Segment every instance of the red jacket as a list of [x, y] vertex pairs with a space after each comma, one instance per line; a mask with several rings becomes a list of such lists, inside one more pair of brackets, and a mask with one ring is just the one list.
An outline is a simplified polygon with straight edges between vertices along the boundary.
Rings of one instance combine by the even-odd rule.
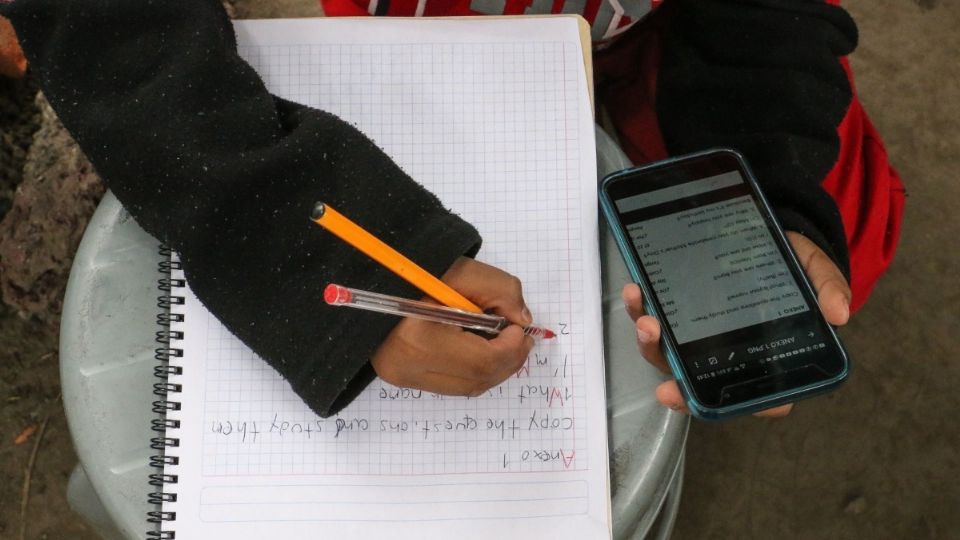
[[847, 56], [857, 44], [856, 27], [836, 0], [821, 3], [790, 0], [667, 0], [661, 10], [659, 0], [320, 0], [329, 16], [389, 15], [394, 16], [437, 16], [490, 14], [579, 13], [593, 26], [593, 38], [600, 46], [595, 54], [598, 105], [609, 113], [625, 151], [636, 164], [711, 146], [732, 146], [747, 154], [786, 228], [806, 234], [826, 250], [849, 277], [853, 295], [852, 310], [860, 308], [893, 257], [899, 235], [905, 191], [876, 130], [857, 97]]

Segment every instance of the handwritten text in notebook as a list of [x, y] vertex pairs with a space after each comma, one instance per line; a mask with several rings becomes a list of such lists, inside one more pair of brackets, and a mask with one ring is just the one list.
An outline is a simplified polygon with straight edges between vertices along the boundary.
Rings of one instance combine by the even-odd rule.
[[[480, 230], [485, 244], [478, 258], [521, 277], [536, 322], [557, 330], [558, 339], [539, 342], [518, 374], [478, 398], [447, 397], [375, 381], [338, 416], [324, 420], [311, 413], [282, 378], [218, 324], [194, 299], [187, 302], [187, 347], [202, 355], [202, 380], [183, 385], [202, 384], [199, 413], [193, 424], [199, 492], [189, 495], [203, 522], [325, 522], [324, 531], [344, 531], [329, 524], [378, 521], [431, 523], [441, 531], [449, 520], [476, 520], [484, 526], [450, 529], [464, 538], [496, 533], [503, 520], [554, 530], [562, 537], [605, 537], [609, 530], [605, 409], [601, 340], [595, 170], [591, 115], [577, 26], [572, 19], [530, 26], [528, 21], [500, 21], [507, 26], [484, 26], [464, 40], [464, 27], [434, 21], [429, 39], [407, 21], [382, 22], [380, 30], [359, 34], [346, 23], [312, 26], [319, 21], [263, 21], [237, 24], [241, 54], [256, 68], [274, 94], [338, 114], [370, 136], [409, 173]], [[418, 535], [415, 529], [388, 529], [401, 537]], [[555, 23], [570, 25], [558, 32]]]

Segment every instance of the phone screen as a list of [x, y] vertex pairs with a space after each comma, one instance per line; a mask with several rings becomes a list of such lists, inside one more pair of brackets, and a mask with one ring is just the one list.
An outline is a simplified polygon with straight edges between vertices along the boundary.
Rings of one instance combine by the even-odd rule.
[[[763, 394], [836, 376], [844, 368], [843, 355], [837, 355], [836, 339], [822, 318], [811, 294], [800, 282], [799, 269], [787, 261], [782, 240], [774, 235], [775, 225], [761, 209], [762, 202], [735, 159], [721, 157], [647, 173], [648, 177], [612, 184], [609, 192], [649, 285], [655, 292], [655, 300], [699, 400], [710, 406], [733, 404]], [[764, 380], [766, 387], [760, 388], [744, 382]]]

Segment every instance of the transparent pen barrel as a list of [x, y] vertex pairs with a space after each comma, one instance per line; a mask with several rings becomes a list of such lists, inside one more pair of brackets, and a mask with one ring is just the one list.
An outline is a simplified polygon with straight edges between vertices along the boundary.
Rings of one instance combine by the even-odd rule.
[[399, 301], [393, 297], [348, 288], [351, 294], [351, 299], [341, 305], [349, 306], [389, 314], [400, 315], [435, 322], [455, 324], [464, 328], [492, 333], [497, 333], [508, 324], [505, 318], [499, 316], [467, 312], [462, 310], [440, 306], [422, 301], [406, 300]]

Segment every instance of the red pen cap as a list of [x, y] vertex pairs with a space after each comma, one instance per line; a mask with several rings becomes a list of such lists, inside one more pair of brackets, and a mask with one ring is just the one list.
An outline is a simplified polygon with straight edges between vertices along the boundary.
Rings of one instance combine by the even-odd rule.
[[350, 291], [345, 287], [331, 283], [324, 288], [324, 299], [329, 305], [343, 304], [351, 301], [352, 295]]

